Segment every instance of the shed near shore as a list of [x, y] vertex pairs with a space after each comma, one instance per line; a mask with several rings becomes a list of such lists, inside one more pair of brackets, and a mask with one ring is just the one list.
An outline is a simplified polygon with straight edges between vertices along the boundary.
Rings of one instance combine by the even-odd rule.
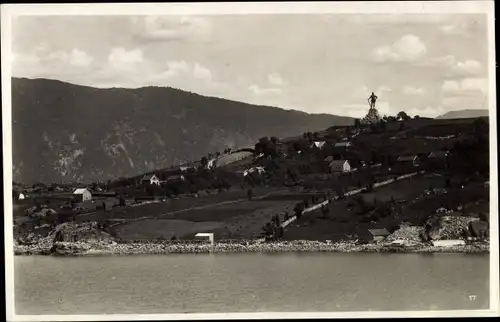
[[212, 233], [198, 233], [194, 236], [197, 238], [207, 238], [208, 236], [208, 239], [213, 246], [214, 242], [214, 234]]
[[382, 229], [368, 229], [372, 236], [374, 241], [378, 241], [377, 242], [385, 240], [385, 239], [390, 233], [384, 228]]

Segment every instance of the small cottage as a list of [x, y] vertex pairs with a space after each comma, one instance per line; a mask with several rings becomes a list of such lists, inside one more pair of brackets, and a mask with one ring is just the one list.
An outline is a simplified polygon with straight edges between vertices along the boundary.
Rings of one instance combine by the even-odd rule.
[[337, 172], [349, 172], [351, 171], [351, 167], [350, 163], [346, 160], [334, 160], [329, 163], [330, 172], [334, 173]]
[[397, 161], [398, 163], [407, 164], [411, 164], [414, 166], [418, 166], [419, 164], [419, 159], [417, 155], [410, 155], [406, 156], [402, 156], [398, 157]]
[[81, 202], [85, 201], [90, 200], [92, 199], [92, 195], [88, 189], [84, 188], [77, 188], [73, 193], [73, 197], [77, 202]]
[[382, 229], [371, 229], [367, 230], [370, 232], [373, 241], [378, 242], [384, 241], [386, 237], [390, 235], [390, 233], [384, 228]]
[[428, 159], [444, 159], [450, 155], [451, 154], [447, 151], [437, 151], [433, 152], [428, 155]]
[[338, 142], [333, 146], [336, 148], [346, 148], [353, 147], [353, 144], [349, 141], [340, 141], [342, 142]]
[[326, 142], [324, 141], [316, 141], [312, 143], [311, 148], [323, 149], [325, 146]]
[[156, 185], [160, 185], [160, 180], [156, 175], [152, 174], [153, 175], [145, 175], [141, 180], [141, 184], [147, 184]]
[[185, 179], [184, 175], [171, 175], [173, 176], [169, 176], [164, 182], [166, 183], [180, 181], [185, 181]]

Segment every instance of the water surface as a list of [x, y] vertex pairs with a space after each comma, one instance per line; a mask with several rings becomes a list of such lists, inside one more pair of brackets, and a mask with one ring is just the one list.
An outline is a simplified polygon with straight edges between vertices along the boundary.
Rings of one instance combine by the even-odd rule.
[[[333, 311], [442, 310], [456, 310], [487, 309], [489, 305], [489, 254], [414, 254], [294, 253], [269, 254], [257, 253], [236, 254], [199, 254], [81, 257], [72, 258], [37, 256], [15, 256], [15, 302], [17, 314], [131, 314], [253, 312]], [[469, 299], [470, 294], [476, 296], [474, 301]]]

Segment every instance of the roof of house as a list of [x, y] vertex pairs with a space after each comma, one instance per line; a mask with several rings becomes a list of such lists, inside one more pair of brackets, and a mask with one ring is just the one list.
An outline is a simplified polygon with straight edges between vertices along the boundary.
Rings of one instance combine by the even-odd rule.
[[380, 229], [368, 229], [369, 232], [374, 236], [387, 236], [391, 234], [384, 228]]
[[450, 153], [447, 151], [433, 151], [435, 152], [431, 152], [428, 156], [430, 158], [438, 158], [445, 157]]
[[333, 146], [338, 147], [344, 147], [350, 145], [352, 145], [352, 143], [348, 141], [340, 141], [342, 142], [338, 142]]
[[171, 175], [173, 176], [169, 176], [166, 180], [166, 181], [175, 180], [184, 179], [184, 176], [182, 175]]
[[72, 193], [75, 194], [82, 194], [86, 191], [90, 192], [87, 190], [89, 189], [83, 188], [78, 188]]
[[330, 162], [333, 161], [333, 156], [329, 156], [325, 158], [324, 161]]
[[329, 165], [331, 167], [342, 167], [345, 163], [349, 163], [348, 160], [332, 160]]
[[326, 143], [325, 141], [314, 141], [312, 145], [318, 148], [322, 148]]
[[417, 156], [415, 155], [412, 155], [408, 156], [402, 156], [398, 157], [397, 161], [413, 161], [417, 159]]

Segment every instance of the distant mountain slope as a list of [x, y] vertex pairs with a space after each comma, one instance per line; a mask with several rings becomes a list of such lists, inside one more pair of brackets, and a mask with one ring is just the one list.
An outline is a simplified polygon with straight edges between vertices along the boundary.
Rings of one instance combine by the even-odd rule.
[[13, 179], [24, 183], [71, 181], [75, 180], [88, 181], [104, 180], [143, 173], [151, 170], [198, 159], [209, 152], [221, 151], [227, 147], [242, 147], [251, 146], [262, 136], [285, 137], [308, 131], [317, 131], [333, 125], [346, 125], [354, 123], [352, 118], [329, 115], [312, 115], [297, 111], [289, 111], [273, 107], [259, 106], [201, 95], [171, 88], [149, 87], [134, 89], [100, 89], [75, 85], [53, 80], [14, 78], [12, 82], [12, 101]]
[[451, 111], [435, 118], [438, 119], [449, 119], [468, 118], [485, 117], [489, 116], [489, 111], [486, 109], [468, 109], [466, 110]]

